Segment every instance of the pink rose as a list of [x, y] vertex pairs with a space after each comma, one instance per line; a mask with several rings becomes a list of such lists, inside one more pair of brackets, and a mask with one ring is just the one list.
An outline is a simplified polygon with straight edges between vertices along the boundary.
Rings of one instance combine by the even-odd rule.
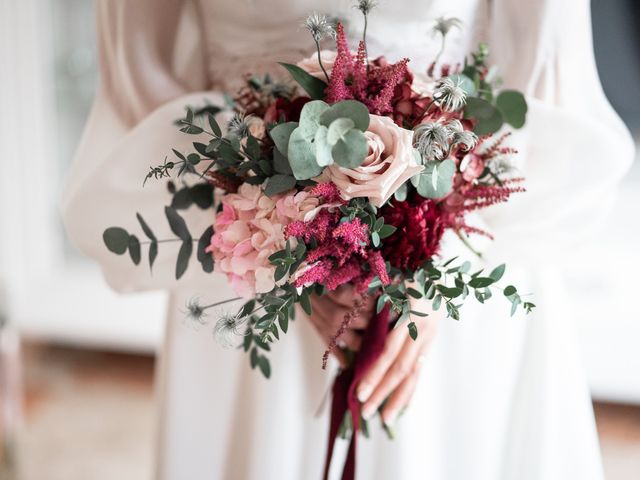
[[[320, 66], [316, 52], [313, 55], [297, 63], [297, 65], [311, 75], [326, 81], [326, 78]], [[331, 72], [336, 59], [337, 53], [332, 50], [321, 50], [321, 57], [322, 63], [328, 75], [331, 75]]]
[[284, 228], [291, 222], [304, 219], [307, 214], [318, 207], [319, 199], [308, 192], [291, 192], [268, 198], [259, 186], [242, 184], [237, 193], [227, 194], [222, 197], [222, 211], [217, 214], [214, 226], [214, 233], [207, 251], [213, 254], [216, 272], [225, 274], [238, 295], [249, 298], [258, 293], [269, 293], [276, 285], [274, 276], [276, 267], [269, 262], [269, 256], [285, 247]]
[[365, 133], [369, 147], [369, 154], [361, 165], [353, 169], [344, 168], [336, 164], [331, 165], [325, 169], [323, 177], [334, 183], [340, 191], [342, 197], [346, 200], [358, 197], [368, 197], [372, 204], [378, 207], [382, 206], [393, 194], [398, 188], [410, 178], [423, 170], [423, 166], [417, 164], [413, 153], [413, 132], [397, 126], [390, 118], [375, 115], [371, 115], [369, 128]]

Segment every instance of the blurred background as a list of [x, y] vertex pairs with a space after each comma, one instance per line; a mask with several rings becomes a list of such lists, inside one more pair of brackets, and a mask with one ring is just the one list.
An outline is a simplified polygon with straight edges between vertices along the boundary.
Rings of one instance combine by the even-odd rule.
[[[162, 293], [120, 297], [110, 291], [91, 262], [81, 257], [66, 240], [57, 207], [62, 185], [92, 102], [96, 80], [95, 15], [93, 2], [85, 0], [0, 0], [0, 233], [0, 472], [0, 479], [150, 479], [154, 421], [153, 382], [154, 354], [162, 342], [165, 302]], [[566, 260], [565, 273], [579, 327], [584, 361], [592, 391], [608, 480], [640, 479], [640, 313], [635, 276], [640, 269], [640, 217], [635, 209], [640, 203], [640, 167], [637, 162], [621, 187], [615, 209], [599, 235]], [[608, 97], [636, 138], [640, 139], [640, 5], [637, 0], [594, 0], [592, 4], [595, 51], [601, 78]], [[608, 271], [594, 270], [592, 258], [611, 267]]]

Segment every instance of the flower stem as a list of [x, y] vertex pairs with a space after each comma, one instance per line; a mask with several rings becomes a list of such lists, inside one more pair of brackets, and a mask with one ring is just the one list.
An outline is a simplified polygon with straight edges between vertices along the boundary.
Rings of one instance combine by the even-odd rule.
[[233, 302], [240, 300], [244, 297], [236, 297], [229, 299], [225, 300], [211, 304], [202, 307], [203, 311], [214, 307]]
[[365, 60], [367, 68], [367, 73], [369, 70], [369, 60], [367, 43], [366, 39], [368, 26], [368, 15], [364, 14], [364, 24], [363, 37], [363, 41], [365, 56]]
[[330, 81], [329, 76], [326, 71], [322, 62], [321, 55], [320, 46], [319, 41], [315, 41], [316, 46], [318, 62], [320, 67], [323, 72], [328, 84]]
[[476, 250], [464, 236], [460, 231], [456, 230], [456, 234], [458, 237], [468, 249], [480, 259], [484, 258], [483, 257], [481, 253]]

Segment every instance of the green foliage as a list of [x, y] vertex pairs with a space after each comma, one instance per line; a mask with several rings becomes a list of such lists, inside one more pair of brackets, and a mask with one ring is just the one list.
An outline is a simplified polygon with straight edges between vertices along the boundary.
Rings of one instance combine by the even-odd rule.
[[289, 140], [292, 133], [298, 126], [298, 122], [285, 122], [287, 123], [282, 123], [275, 126], [268, 132], [274, 142], [276, 147], [280, 153], [286, 157], [288, 154], [288, 150]]
[[480, 136], [490, 134], [495, 132], [501, 128], [504, 122], [502, 114], [497, 108], [487, 101], [481, 98], [472, 97], [467, 100], [464, 112], [465, 118], [475, 119], [477, 122], [473, 132]]
[[276, 174], [276, 175], [269, 177], [266, 182], [267, 182], [264, 191], [267, 196], [273, 196], [290, 190], [294, 188], [296, 184], [296, 180], [293, 176], [289, 175]]
[[184, 187], [176, 191], [172, 198], [171, 207], [177, 210], [184, 210], [189, 208], [194, 204], [203, 209], [208, 209], [212, 207], [214, 200], [214, 187], [208, 183], [199, 183], [192, 186], [185, 185]]
[[205, 251], [206, 248], [210, 245], [213, 234], [214, 233], [213, 226], [209, 226], [203, 233], [200, 237], [198, 241], [197, 254], [197, 259], [201, 264], [202, 268], [205, 273], [209, 273], [213, 272], [214, 267], [214, 263], [212, 254]]
[[320, 119], [320, 124], [328, 127], [337, 120], [342, 119], [349, 119], [355, 123], [352, 127], [363, 132], [368, 129], [370, 122], [370, 116], [367, 107], [362, 103], [355, 100], [345, 100], [335, 104], [321, 114]]
[[488, 49], [486, 45], [480, 44], [477, 51], [471, 55], [471, 59], [467, 59], [460, 77], [463, 83], [463, 88], [468, 94], [467, 103], [464, 110], [464, 117], [476, 120], [475, 133], [481, 136], [497, 132], [505, 122], [516, 128], [520, 128], [525, 125], [527, 109], [526, 101], [522, 93], [512, 90], [502, 91], [496, 98], [495, 91], [501, 82], [486, 65], [486, 60], [488, 56]]
[[127, 251], [129, 243], [129, 235], [127, 231], [122, 228], [118, 227], [110, 227], [105, 230], [103, 234], [103, 240], [108, 249], [113, 253], [120, 255], [124, 254]]
[[499, 94], [496, 100], [496, 106], [500, 111], [505, 121], [515, 128], [520, 128], [524, 126], [526, 119], [526, 115], [528, 108], [524, 95], [520, 92], [512, 90], [505, 90]]
[[327, 87], [327, 83], [311, 75], [301, 68], [295, 65], [286, 63], [280, 63], [291, 75], [296, 82], [307, 92], [312, 99], [320, 99], [324, 98], [324, 93]]
[[343, 101], [330, 106], [322, 101], [318, 100], [307, 103], [302, 110], [298, 127], [290, 124], [274, 127], [272, 137], [279, 151], [287, 156], [294, 176], [298, 180], [306, 180], [321, 174], [322, 168], [335, 162], [344, 167], [351, 168], [357, 167], [363, 162], [368, 150], [364, 132], [369, 124], [369, 112], [362, 103], [355, 101]]
[[456, 167], [452, 159], [447, 159], [441, 162], [430, 162], [425, 165], [424, 171], [417, 175], [412, 177], [411, 181], [420, 195], [426, 198], [441, 198], [448, 194], [452, 188], [452, 182]]
[[295, 179], [302, 180], [310, 179], [319, 175], [322, 171], [322, 167], [316, 162], [316, 150], [314, 144], [304, 137], [304, 131], [298, 128], [292, 134], [290, 138], [288, 150], [289, 154], [289, 160]]

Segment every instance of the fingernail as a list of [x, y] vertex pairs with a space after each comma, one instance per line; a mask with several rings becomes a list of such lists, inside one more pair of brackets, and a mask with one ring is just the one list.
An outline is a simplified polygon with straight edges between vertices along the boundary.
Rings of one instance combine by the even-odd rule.
[[373, 389], [369, 384], [363, 383], [358, 387], [357, 397], [360, 402], [363, 403], [369, 398], [373, 390]]
[[384, 422], [388, 427], [392, 427], [394, 424], [398, 415], [398, 411], [396, 409], [395, 411], [391, 411], [386, 414], [385, 417]]
[[372, 419], [371, 418], [375, 412], [375, 407], [372, 405], [365, 405], [362, 411], [362, 417], [366, 420]]

